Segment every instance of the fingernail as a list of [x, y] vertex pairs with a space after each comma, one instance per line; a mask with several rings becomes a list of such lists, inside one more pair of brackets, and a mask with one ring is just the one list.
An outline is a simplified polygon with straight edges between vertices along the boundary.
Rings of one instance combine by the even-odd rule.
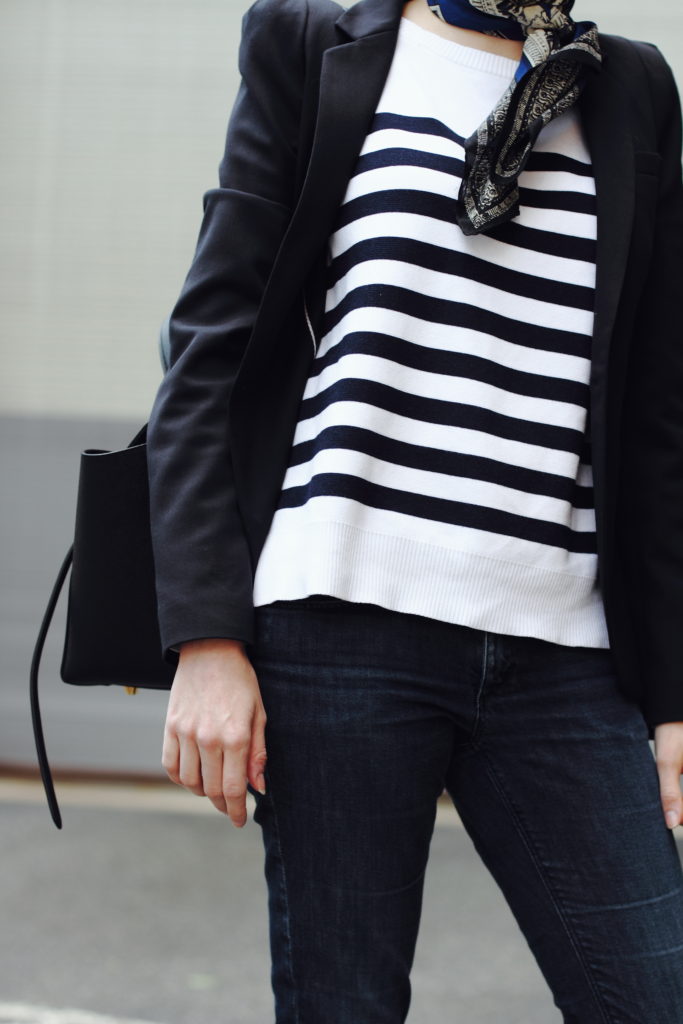
[[262, 794], [262, 795], [266, 793], [265, 779], [263, 774], [259, 774], [257, 777], [257, 785], [256, 787], [258, 792]]
[[680, 813], [670, 810], [666, 814], [666, 820], [668, 828], [674, 828], [679, 824], [680, 818]]

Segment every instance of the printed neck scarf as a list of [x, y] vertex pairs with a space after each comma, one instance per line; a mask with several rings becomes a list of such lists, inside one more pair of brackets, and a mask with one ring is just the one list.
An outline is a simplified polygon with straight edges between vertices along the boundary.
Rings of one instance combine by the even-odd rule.
[[430, 10], [442, 20], [459, 27], [509, 39], [524, 40], [522, 58], [510, 86], [494, 109], [465, 144], [465, 168], [456, 211], [458, 224], [466, 235], [482, 233], [510, 220], [519, 214], [519, 194], [518, 181], [541, 129], [576, 103], [584, 86], [586, 70], [600, 71], [602, 60], [596, 25], [590, 22], [575, 23], [569, 15], [575, 0], [437, 0], [426, 0]]

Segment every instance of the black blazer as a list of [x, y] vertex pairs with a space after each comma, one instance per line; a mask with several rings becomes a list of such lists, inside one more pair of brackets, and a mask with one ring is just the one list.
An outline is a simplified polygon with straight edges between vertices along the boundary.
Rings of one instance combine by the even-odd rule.
[[[242, 81], [230, 119], [218, 187], [207, 192], [196, 253], [170, 321], [171, 360], [149, 416], [148, 441], [151, 522], [163, 656], [174, 663], [177, 645], [191, 638], [222, 637], [253, 641], [252, 576], [277, 503], [324, 302], [325, 249], [334, 219], [381, 93], [395, 47], [403, 0], [361, 0], [346, 11], [331, 0], [257, 0], [244, 17], [239, 59]], [[590, 78], [579, 105], [597, 184], [598, 247], [590, 411], [600, 584], [620, 688], [639, 703], [652, 735], [655, 723], [683, 719], [683, 663], [677, 642], [683, 625], [683, 344], [678, 297], [683, 287], [683, 202], [680, 105], [670, 69], [655, 47], [603, 34], [604, 70]]]

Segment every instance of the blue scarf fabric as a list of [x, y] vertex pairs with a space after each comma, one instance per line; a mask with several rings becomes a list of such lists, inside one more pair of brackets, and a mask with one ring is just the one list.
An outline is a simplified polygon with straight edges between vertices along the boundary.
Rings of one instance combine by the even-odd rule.
[[544, 126], [576, 103], [584, 86], [586, 72], [600, 70], [602, 60], [596, 24], [589, 22], [575, 23], [570, 16], [574, 0], [427, 0], [430, 10], [444, 22], [497, 37], [524, 41], [522, 57], [510, 86], [495, 108], [465, 144], [465, 169], [456, 209], [457, 221], [464, 233], [470, 235], [485, 232], [519, 215], [519, 196], [518, 179], [527, 162], [535, 141]]
[[475, 6], [468, 0], [444, 0], [437, 2], [428, 0], [429, 8], [444, 21], [462, 28], [508, 39], [523, 41], [525, 37], [521, 24], [514, 18], [501, 14], [495, 14]]

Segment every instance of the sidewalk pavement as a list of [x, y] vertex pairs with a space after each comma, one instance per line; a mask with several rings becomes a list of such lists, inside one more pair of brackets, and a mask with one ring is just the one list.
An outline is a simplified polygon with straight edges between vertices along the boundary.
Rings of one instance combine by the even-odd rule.
[[[208, 801], [170, 784], [100, 784], [56, 782], [64, 828], [59, 832], [51, 823], [39, 782], [0, 777], [0, 905], [2, 909], [0, 972], [0, 1024], [267, 1024], [273, 1020], [269, 973], [266, 899], [260, 831], [250, 817], [244, 829], [235, 829]], [[424, 911], [413, 975], [413, 1000], [408, 1024], [432, 1024], [436, 1021], [473, 1024], [551, 1024], [561, 1017], [510, 910], [481, 862], [450, 803], [440, 803], [425, 889]]]
[[[171, 784], [131, 785], [56, 782], [64, 829], [52, 826], [39, 782], [0, 778], [0, 905], [3, 909], [0, 967], [0, 1024], [267, 1024], [273, 1020], [269, 970], [266, 898], [260, 830], [250, 818], [244, 829], [236, 829], [208, 803]], [[420, 939], [413, 974], [413, 999], [409, 1024], [451, 1020], [479, 1024], [548, 1024], [561, 1018], [509, 909], [481, 862], [453, 809], [442, 803], [432, 845]], [[82, 1016], [57, 1012], [76, 1008]]]

